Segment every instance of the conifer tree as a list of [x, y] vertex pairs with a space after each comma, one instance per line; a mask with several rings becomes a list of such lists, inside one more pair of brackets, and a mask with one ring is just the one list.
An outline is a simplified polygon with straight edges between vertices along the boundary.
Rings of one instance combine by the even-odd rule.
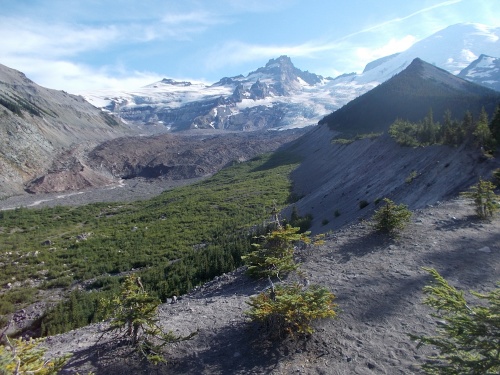
[[125, 280], [121, 288], [121, 293], [112, 300], [105, 300], [101, 302], [102, 308], [112, 316], [109, 331], [118, 331], [118, 337], [128, 339], [135, 348], [149, 360], [155, 363], [164, 361], [159, 350], [166, 344], [189, 339], [194, 336], [196, 332], [184, 337], [177, 336], [170, 332], [164, 332], [158, 324], [157, 312], [160, 301], [155, 297], [149, 295], [145, 290], [139, 277], [134, 274], [130, 274]]
[[300, 241], [308, 244], [310, 240], [308, 236], [309, 232], [299, 234], [300, 228], [292, 227], [288, 225], [283, 226], [277, 222], [276, 228], [272, 230], [266, 235], [257, 238], [258, 242], [252, 244], [254, 250], [242, 258], [248, 266], [248, 274], [257, 277], [275, 277], [279, 279], [288, 273], [297, 269], [298, 267], [294, 260], [294, 244]]
[[411, 211], [408, 210], [407, 206], [403, 204], [397, 205], [391, 200], [387, 198], [384, 198], [385, 205], [378, 209], [373, 216], [374, 224], [376, 229], [382, 232], [393, 233], [404, 228], [409, 221], [411, 217]]
[[313, 333], [312, 322], [318, 319], [331, 318], [336, 317], [336, 304], [333, 303], [335, 296], [324, 287], [318, 285], [304, 286], [296, 283], [289, 285], [284, 285], [272, 286], [269, 290], [261, 293], [255, 297], [251, 297], [248, 303], [251, 307], [246, 313], [252, 320], [257, 321], [264, 322], [269, 332], [273, 335], [280, 337], [285, 335], [302, 334], [309, 334]]
[[487, 294], [471, 293], [483, 302], [475, 306], [470, 306], [464, 297], [463, 292], [457, 290], [446, 281], [435, 269], [425, 268], [433, 278], [433, 283], [423, 288], [426, 295], [424, 303], [436, 310], [431, 315], [442, 323], [437, 327], [436, 336], [416, 335], [409, 335], [412, 339], [418, 341], [420, 345], [431, 345], [439, 351], [439, 355], [428, 357], [429, 361], [422, 366], [426, 374], [441, 375], [455, 375], [464, 374], [491, 375], [500, 373], [500, 282], [497, 288]]
[[498, 146], [499, 144], [500, 146], [500, 106], [499, 104], [496, 108], [494, 115], [490, 124], [490, 129], [492, 136], [495, 140]]
[[500, 196], [496, 195], [494, 191], [495, 186], [492, 182], [480, 179], [478, 183], [474, 185], [466, 192], [460, 194], [465, 197], [473, 200], [473, 205], [475, 206], [477, 215], [482, 219], [486, 219], [493, 216], [499, 209]]
[[473, 134], [476, 140], [476, 143], [480, 146], [485, 150], [489, 150], [493, 148], [495, 143], [488, 124], [488, 116], [483, 106], [478, 120], [476, 124], [474, 129]]
[[25, 340], [21, 338], [15, 339], [11, 339], [2, 333], [0, 338], [3, 342], [0, 346], [0, 374], [5, 375], [37, 374], [42, 375], [55, 375], [59, 372], [69, 359], [70, 355], [67, 355], [50, 359], [43, 358], [47, 349], [42, 346], [44, 339], [33, 339]]

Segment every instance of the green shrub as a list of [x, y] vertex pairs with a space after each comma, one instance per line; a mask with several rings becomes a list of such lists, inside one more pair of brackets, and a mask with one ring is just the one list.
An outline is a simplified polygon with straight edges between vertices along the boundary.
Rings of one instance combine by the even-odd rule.
[[500, 196], [499, 196], [494, 193], [495, 185], [489, 181], [484, 180], [480, 179], [478, 183], [470, 188], [469, 192], [464, 192], [460, 195], [473, 200], [473, 204], [475, 207], [477, 215], [482, 219], [486, 219], [493, 216], [499, 209]]
[[57, 375], [69, 358], [68, 355], [48, 360], [43, 357], [47, 349], [42, 346], [44, 339], [37, 339], [23, 340], [22, 338], [16, 339], [10, 339], [6, 336], [0, 338], [4, 342], [0, 347], [0, 374], [10, 375], [11, 374], [26, 374], [49, 375]]
[[440, 354], [431, 356], [422, 367], [427, 374], [451, 375], [466, 374], [500, 374], [500, 283], [497, 284], [497, 288], [487, 294], [471, 293], [482, 301], [479, 305], [473, 306], [465, 300], [463, 292], [457, 290], [446, 281], [435, 269], [425, 268], [433, 276], [433, 283], [423, 288], [426, 295], [424, 303], [436, 310], [431, 315], [442, 323], [438, 325], [435, 336], [415, 335], [409, 335], [412, 339], [418, 341], [420, 345], [430, 345], [438, 350]]
[[411, 211], [408, 210], [407, 206], [403, 204], [397, 205], [391, 200], [387, 198], [384, 198], [385, 205], [378, 209], [373, 216], [374, 223], [374, 227], [381, 232], [394, 233], [395, 231], [403, 229], [409, 221], [411, 217]]
[[406, 183], [409, 184], [415, 179], [418, 175], [417, 171], [413, 170], [408, 176], [405, 180]]
[[264, 323], [270, 333], [274, 336], [292, 335], [296, 333], [301, 334], [309, 334], [313, 333], [312, 322], [319, 319], [326, 318], [332, 318], [336, 316], [336, 306], [333, 302], [336, 297], [324, 287], [316, 285], [312, 285], [306, 288], [299, 284], [294, 284], [285, 286], [279, 285], [250, 298], [250, 302], [246, 302], [252, 307], [246, 313], [252, 320]]
[[500, 168], [496, 168], [492, 173], [493, 178], [495, 186], [496, 185], [500, 185]]
[[141, 281], [135, 274], [131, 274], [125, 280], [121, 288], [120, 294], [111, 300], [102, 300], [101, 304], [104, 311], [109, 313], [111, 320], [109, 331], [119, 331], [119, 337], [123, 337], [129, 339], [132, 345], [146, 358], [154, 363], [165, 362], [159, 350], [166, 344], [191, 338], [196, 332], [185, 337], [176, 336], [171, 332], [164, 332], [158, 324], [157, 312], [160, 300], [155, 297], [151, 296], [145, 291]]
[[339, 217], [341, 214], [340, 210], [338, 209], [337, 208], [334, 212], [334, 216], [337, 217]]
[[293, 206], [289, 224], [293, 227], [296, 227], [300, 228], [300, 232], [305, 232], [311, 227], [312, 221], [313, 218], [311, 214], [308, 214], [304, 216], [300, 216], [296, 207], [297, 206]]
[[323, 227], [324, 226], [328, 224], [329, 222], [329, 220], [327, 219], [323, 219], [322, 222]]
[[282, 226], [278, 223], [277, 228], [268, 233], [267, 235], [258, 237], [259, 243], [253, 243], [252, 245], [255, 250], [242, 258], [248, 266], [247, 274], [257, 277], [275, 277], [280, 278], [288, 273], [297, 269], [298, 267], [294, 260], [294, 243], [301, 241], [306, 243], [310, 242], [308, 235], [310, 233], [299, 233], [300, 229], [289, 225]]

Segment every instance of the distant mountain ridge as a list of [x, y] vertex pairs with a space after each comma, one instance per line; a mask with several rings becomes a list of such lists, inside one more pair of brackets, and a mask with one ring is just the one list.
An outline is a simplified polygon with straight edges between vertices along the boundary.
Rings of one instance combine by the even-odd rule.
[[[260, 129], [280, 129], [314, 125], [325, 116], [389, 79], [406, 68], [416, 57], [457, 75], [482, 54], [500, 56], [500, 29], [477, 24], [457, 24], [442, 30], [414, 44], [408, 50], [378, 59], [368, 64], [362, 74], [344, 74], [334, 78], [326, 77], [296, 68], [289, 57], [283, 56], [269, 60], [267, 64], [247, 74], [223, 78], [211, 85], [192, 82], [177, 82], [170, 78], [127, 93], [99, 92], [87, 93], [86, 98], [95, 105], [115, 113], [131, 124], [145, 131], [174, 131], [190, 129], [210, 129], [246, 131]], [[492, 88], [491, 82], [475, 81]], [[468, 75], [467, 79], [476, 79]]]
[[500, 92], [500, 58], [482, 54], [467, 67], [461, 71], [458, 75], [460, 77], [470, 81], [495, 90]]
[[333, 130], [348, 134], [350, 136], [358, 134], [386, 131], [390, 125], [398, 118], [416, 122], [422, 120], [431, 109], [437, 122], [441, 121], [446, 110], [450, 110], [453, 118], [462, 118], [466, 111], [470, 111], [473, 115], [477, 115], [483, 106], [490, 115], [500, 102], [500, 93], [457, 77], [446, 71], [436, 67], [417, 58], [404, 70], [387, 81], [350, 102], [343, 107], [322, 119], [319, 124], [326, 124]]

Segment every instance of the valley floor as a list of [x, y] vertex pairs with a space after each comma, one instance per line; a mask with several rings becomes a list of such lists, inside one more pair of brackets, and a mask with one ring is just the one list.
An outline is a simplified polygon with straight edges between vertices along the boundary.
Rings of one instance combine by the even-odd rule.
[[48, 339], [51, 355], [73, 352], [73, 356], [64, 373], [129, 374], [401, 374], [420, 374], [419, 365], [432, 348], [416, 348], [417, 344], [409, 340], [408, 334], [433, 333], [436, 324], [429, 315], [430, 310], [422, 304], [422, 287], [430, 282], [430, 277], [421, 267], [434, 267], [454, 286], [463, 290], [490, 291], [500, 279], [500, 221], [498, 217], [490, 222], [480, 221], [474, 217], [473, 207], [462, 199], [456, 199], [414, 212], [411, 224], [397, 239], [391, 239], [374, 232], [368, 222], [362, 222], [328, 235], [325, 243], [307, 254], [302, 254], [303, 262], [302, 268], [310, 282], [324, 285], [334, 292], [340, 311], [337, 319], [318, 323], [314, 336], [306, 340], [289, 339], [280, 344], [269, 341], [258, 327], [248, 322], [243, 312], [248, 309], [248, 297], [266, 289], [267, 283], [248, 279], [241, 270], [221, 276], [197, 289], [174, 304], [168, 303], [161, 306], [160, 317], [165, 328], [184, 335], [199, 329], [199, 334], [191, 340], [171, 345], [165, 350], [169, 364], [157, 366], [148, 365], [103, 338], [98, 345], [95, 344], [105, 323], [93, 325]]
[[159, 179], [150, 179], [136, 178], [118, 181], [114, 184], [106, 187], [92, 188], [86, 190], [57, 193], [46, 193], [30, 194], [26, 193], [9, 197], [0, 201], [0, 210], [14, 209], [18, 207], [52, 207], [60, 205], [63, 206], [78, 206], [92, 203], [107, 202], [133, 201], [147, 199], [154, 197], [166, 190], [172, 189], [176, 187], [192, 184], [206, 177], [174, 181]]

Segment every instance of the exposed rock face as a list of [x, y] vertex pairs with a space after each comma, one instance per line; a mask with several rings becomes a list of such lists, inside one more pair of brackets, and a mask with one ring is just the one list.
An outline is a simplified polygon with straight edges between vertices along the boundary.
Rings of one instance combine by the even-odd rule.
[[[274, 128], [301, 127], [315, 124], [323, 116], [336, 108], [333, 104], [321, 97], [317, 99], [309, 92], [307, 101], [300, 94], [324, 83], [325, 79], [318, 75], [296, 68], [288, 56], [282, 56], [276, 59], [272, 59], [264, 66], [250, 73], [246, 76], [225, 77], [211, 86], [186, 82], [176, 82], [169, 78], [145, 87], [134, 93], [109, 95], [104, 97], [97, 95], [100, 103], [104, 100], [109, 102], [105, 109], [116, 113], [125, 120], [151, 132], [171, 130], [176, 131], [190, 129], [215, 129], [243, 131]], [[97, 97], [91, 95], [87, 98], [92, 102]]]
[[280, 132], [227, 133], [211, 132], [204, 134], [166, 134], [148, 137], [122, 138], [107, 141], [97, 147], [88, 154], [89, 164], [94, 170], [119, 178], [132, 178], [137, 177], [176, 180], [189, 179], [211, 175], [230, 163], [245, 161], [260, 154], [276, 150], [282, 145], [299, 137], [305, 130], [298, 129]]
[[74, 154], [73, 150], [61, 154], [61, 157], [55, 160], [47, 174], [45, 174], [27, 183], [25, 190], [30, 193], [39, 193], [60, 192], [80, 190], [88, 188], [97, 187], [108, 185], [114, 182], [112, 178], [97, 173], [86, 165], [82, 164], [82, 161]]
[[59, 153], [75, 144], [90, 143], [96, 144], [103, 140], [125, 134], [127, 130], [122, 126], [111, 116], [94, 107], [81, 97], [75, 96], [62, 91], [51, 90], [38, 86], [23, 74], [0, 64], [0, 197], [17, 193], [23, 190], [23, 183], [33, 178], [45, 173]]

